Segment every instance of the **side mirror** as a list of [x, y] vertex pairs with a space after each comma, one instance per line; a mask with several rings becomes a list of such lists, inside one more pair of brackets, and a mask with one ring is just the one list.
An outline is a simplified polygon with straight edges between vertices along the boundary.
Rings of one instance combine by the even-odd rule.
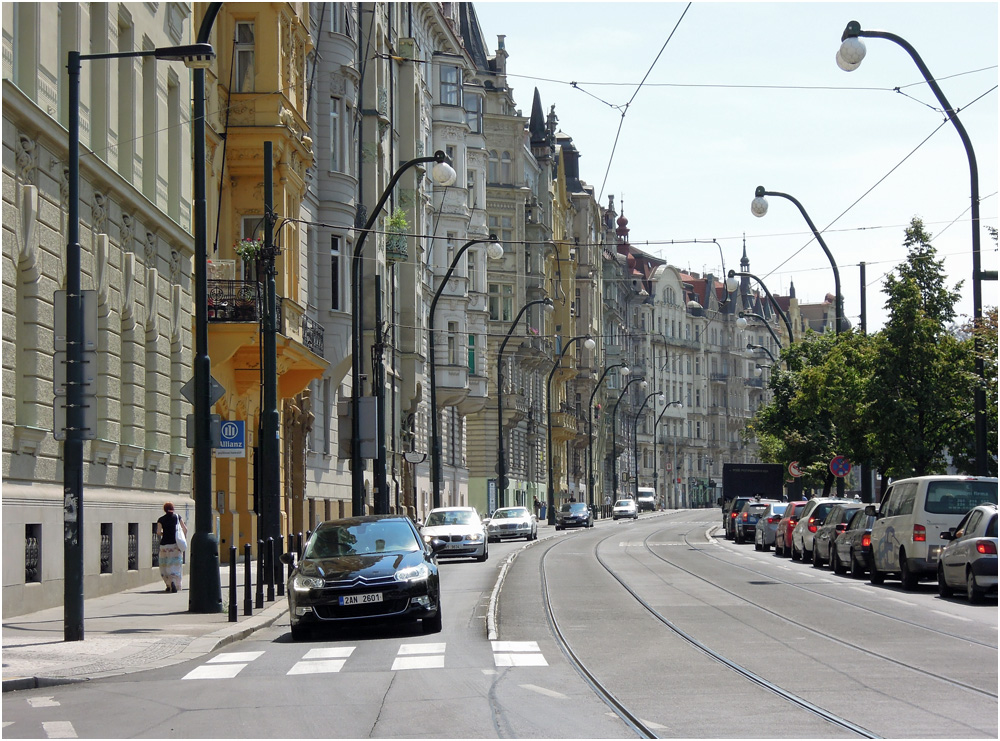
[[940, 533], [940, 539], [949, 541], [955, 539], [955, 535], [956, 529], [952, 528], [946, 531]]
[[436, 554], [443, 550], [447, 546], [447, 542], [439, 538], [432, 538], [429, 543], [432, 553]]
[[297, 566], [297, 553], [293, 552], [280, 553], [279, 560], [283, 565], [295, 567]]
[[878, 517], [876, 509], [874, 504], [870, 504], [865, 507], [865, 513], [867, 516], [871, 516]]
[[839, 533], [845, 532], [847, 529], [847, 523], [841, 523], [836, 526], [836, 531]]

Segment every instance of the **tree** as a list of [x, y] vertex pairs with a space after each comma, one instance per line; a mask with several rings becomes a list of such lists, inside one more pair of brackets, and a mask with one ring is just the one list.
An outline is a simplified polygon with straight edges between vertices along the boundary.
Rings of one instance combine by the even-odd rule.
[[885, 281], [886, 306], [890, 318], [875, 338], [868, 409], [872, 433], [871, 448], [875, 460], [885, 475], [897, 477], [934, 473], [945, 470], [945, 450], [953, 449], [971, 410], [971, 390], [967, 381], [971, 358], [962, 343], [946, 328], [953, 321], [960, 283], [950, 290], [945, 286], [943, 265], [920, 218], [914, 218], [905, 232], [904, 246], [908, 249], [907, 259]]

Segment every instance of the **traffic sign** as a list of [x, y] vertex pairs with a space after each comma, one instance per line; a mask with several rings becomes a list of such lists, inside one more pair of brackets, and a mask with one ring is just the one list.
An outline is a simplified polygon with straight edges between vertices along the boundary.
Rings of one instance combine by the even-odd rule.
[[789, 472], [792, 477], [799, 477], [803, 475], [798, 461], [794, 461], [789, 464], [788, 468]]
[[[225, 394], [225, 389], [211, 374], [209, 377], [210, 406], [216, 404]], [[193, 377], [188, 382], [183, 385], [180, 390], [181, 395], [190, 403], [194, 404], [194, 390], [195, 382]]]
[[829, 465], [831, 473], [837, 477], [845, 477], [851, 471], [851, 462], [844, 456], [837, 455], [831, 460]]
[[227, 420], [222, 423], [220, 433], [220, 443], [216, 451], [216, 457], [241, 458], [246, 457], [245, 434], [245, 420]]

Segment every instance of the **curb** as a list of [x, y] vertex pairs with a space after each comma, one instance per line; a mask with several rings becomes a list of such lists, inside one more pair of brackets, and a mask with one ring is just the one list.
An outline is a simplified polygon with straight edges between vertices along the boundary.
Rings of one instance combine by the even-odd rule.
[[126, 675], [143, 671], [163, 668], [201, 657], [227, 645], [243, 639], [264, 628], [269, 627], [287, 614], [287, 600], [282, 599], [256, 615], [249, 618], [243, 622], [234, 624], [229, 623], [213, 633], [198, 637], [193, 640], [179, 652], [170, 657], [138, 666], [122, 668], [80, 676], [32, 676], [3, 679], [2, 686], [3, 693], [28, 689], [38, 689], [62, 685], [79, 683], [97, 679]]

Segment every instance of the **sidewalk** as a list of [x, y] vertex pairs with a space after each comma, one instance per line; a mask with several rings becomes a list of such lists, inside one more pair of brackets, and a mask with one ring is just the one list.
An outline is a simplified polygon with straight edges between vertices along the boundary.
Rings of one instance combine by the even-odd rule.
[[228, 622], [229, 564], [220, 568], [224, 612], [211, 614], [188, 613], [189, 576], [185, 575], [183, 591], [176, 594], [165, 593], [161, 580], [119, 593], [84, 600], [84, 641], [64, 642], [64, 615], [62, 606], [2, 620], [2, 670], [3, 692], [62, 684], [159, 668], [197, 658], [273, 624], [287, 614], [287, 597], [276, 597], [272, 603], [265, 599], [263, 609], [254, 609], [252, 616], [243, 616], [242, 568], [238, 570], [237, 622]]

